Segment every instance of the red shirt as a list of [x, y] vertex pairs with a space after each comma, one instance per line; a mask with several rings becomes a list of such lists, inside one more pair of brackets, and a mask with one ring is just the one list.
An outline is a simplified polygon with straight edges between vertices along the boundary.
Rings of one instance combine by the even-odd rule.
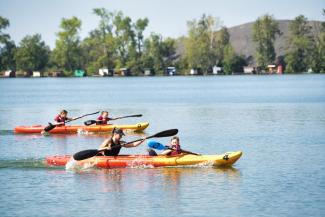
[[96, 124], [98, 125], [105, 124], [108, 124], [106, 123], [110, 120], [109, 119], [108, 117], [104, 118], [101, 116], [100, 116], [96, 119], [101, 122]]
[[[61, 122], [65, 122], [67, 119], [67, 117], [62, 117], [59, 115], [57, 115], [54, 120], [55, 120], [55, 121], [60, 123]], [[64, 126], [65, 124], [64, 123], [61, 125], [59, 126]]]
[[173, 149], [168, 155], [168, 156], [172, 156], [176, 155], [181, 154], [181, 150], [180, 145], [171, 145], [173, 146], [168, 146]]

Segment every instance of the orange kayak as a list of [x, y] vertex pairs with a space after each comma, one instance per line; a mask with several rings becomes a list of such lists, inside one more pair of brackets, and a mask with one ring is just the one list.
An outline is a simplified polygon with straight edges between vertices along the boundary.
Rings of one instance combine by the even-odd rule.
[[[70, 126], [64, 126], [56, 127], [50, 131], [50, 133], [59, 134], [69, 134], [78, 133], [79, 131], [84, 132], [111, 132], [116, 126], [116, 128], [120, 128], [124, 130], [141, 131], [145, 129], [149, 126], [149, 122], [144, 122], [135, 124], [127, 125], [117, 125], [113, 124], [103, 125], [98, 125], [84, 126], [80, 125]], [[46, 126], [38, 125], [34, 126], [18, 126], [13, 130], [17, 133], [41, 133]]]
[[[202, 155], [182, 154], [175, 156], [170, 156], [160, 155], [156, 156], [140, 155], [130, 155], [108, 156], [97, 156], [84, 160], [78, 161], [74, 161], [80, 166], [92, 166], [100, 168], [116, 168], [127, 167], [150, 166], [156, 167], [169, 166], [183, 166], [190, 165], [205, 164], [215, 166], [231, 166], [241, 157], [242, 153], [240, 150], [235, 152], [228, 152], [223, 154], [215, 155]], [[46, 161], [48, 165], [55, 166], [64, 166], [72, 159], [70, 155], [65, 155], [63, 156], [50, 156], [46, 157]]]

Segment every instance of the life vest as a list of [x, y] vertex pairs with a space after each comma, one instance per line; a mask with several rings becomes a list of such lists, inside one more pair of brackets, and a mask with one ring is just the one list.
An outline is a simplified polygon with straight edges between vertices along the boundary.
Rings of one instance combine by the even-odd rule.
[[114, 143], [112, 139], [113, 138], [111, 138], [105, 147], [111, 147], [111, 149], [109, 150], [105, 150], [104, 153], [105, 156], [117, 156], [119, 153], [122, 147], [121, 145], [121, 141], [117, 144]]

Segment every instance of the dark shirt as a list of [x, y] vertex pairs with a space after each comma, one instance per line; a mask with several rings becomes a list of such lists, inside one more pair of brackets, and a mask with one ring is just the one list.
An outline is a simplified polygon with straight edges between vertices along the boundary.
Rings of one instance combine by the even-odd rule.
[[113, 138], [111, 138], [107, 145], [104, 147], [111, 147], [111, 149], [109, 150], [105, 150], [104, 153], [105, 156], [117, 156], [119, 153], [122, 147], [121, 144], [122, 144], [121, 141], [117, 144], [114, 143], [112, 139]]

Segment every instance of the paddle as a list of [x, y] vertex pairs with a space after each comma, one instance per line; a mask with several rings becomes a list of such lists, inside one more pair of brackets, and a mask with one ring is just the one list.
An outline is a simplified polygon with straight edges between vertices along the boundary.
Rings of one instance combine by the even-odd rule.
[[[43, 131], [48, 132], [56, 127], [56, 126], [61, 125], [62, 125], [62, 123], [54, 124], [48, 123], [50, 124], [46, 127], [45, 127]], [[63, 122], [66, 123], [82, 118], [86, 116], [93, 115], [99, 113], [99, 112], [100, 111], [88, 114], [83, 115], [73, 119], [74, 120], [70, 120]]]
[[[105, 150], [107, 149], [87, 149], [89, 150], [85, 150], [75, 153], [73, 156], [74, 160], [81, 161], [79, 160], [84, 160], [95, 156], [100, 152]], [[178, 129], [171, 129], [169, 130], [163, 131], [155, 134], [151, 136], [146, 137], [145, 139], [150, 139], [150, 138], [159, 137], [167, 137], [176, 135], [178, 133]], [[125, 143], [122, 146], [126, 144], [128, 144], [139, 141], [144, 140], [144, 139], [140, 139]], [[120, 146], [118, 146], [113, 147], [116, 148]]]
[[[142, 114], [136, 114], [138, 115], [133, 115], [123, 116], [115, 118], [110, 118], [107, 120], [116, 120], [125, 118], [134, 117], [142, 117]], [[98, 123], [99, 122], [101, 121], [93, 120], [88, 120], [83, 123], [87, 126]]]
[[[162, 145], [161, 143], [155, 142], [149, 142], [148, 145], [148, 147], [159, 150], [167, 150], [165, 149], [175, 150], [167, 146]], [[181, 152], [194, 155], [201, 155], [196, 153], [195, 153], [181, 149]]]

